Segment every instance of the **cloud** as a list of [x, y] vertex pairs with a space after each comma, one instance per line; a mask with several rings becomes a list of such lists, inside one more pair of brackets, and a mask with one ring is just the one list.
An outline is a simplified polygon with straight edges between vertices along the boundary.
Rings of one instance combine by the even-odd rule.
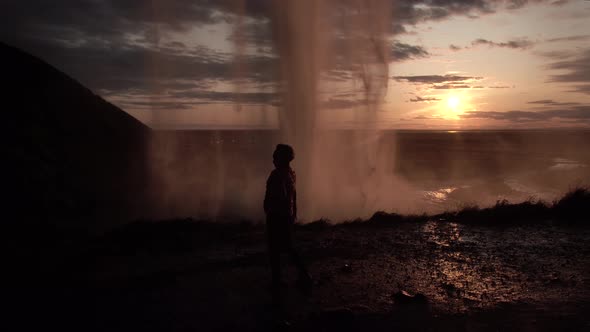
[[494, 86], [489, 86], [486, 88], [497, 89], [504, 89], [511, 88], [510, 86], [502, 85], [498, 85]]
[[467, 76], [447, 74], [448, 75], [428, 75], [406, 76], [394, 76], [393, 79], [397, 81], [406, 82], [417, 84], [429, 85], [433, 89], [467, 89], [472, 87], [469, 84], [469, 83], [483, 79], [483, 77], [473, 76]]
[[440, 119], [440, 117], [430, 116], [423, 115], [419, 115], [412, 118], [412, 119], [417, 120], [429, 120]]
[[510, 0], [506, 1], [500, 0], [414, 0], [410, 1], [392, 1], [392, 33], [406, 32], [406, 26], [412, 26], [421, 23], [431, 21], [440, 21], [455, 16], [476, 17], [482, 15], [491, 14], [502, 8], [511, 10], [521, 8], [530, 2], [523, 0]]
[[553, 100], [547, 99], [543, 99], [545, 100], [540, 100], [530, 101], [526, 103], [529, 104], [540, 105], [545, 106], [568, 106], [579, 105], [579, 103], [573, 102], [557, 102]]
[[571, 1], [567, 0], [558, 0], [551, 2], [551, 5], [556, 6], [561, 6], [569, 3]]
[[[88, 47], [71, 49], [67, 56], [69, 61], [60, 68], [93, 89], [124, 92], [130, 90], [160, 91], [170, 89], [181, 89], [186, 86], [189, 80], [196, 88], [224, 81], [228, 82], [237, 79], [237, 65], [232, 57], [214, 51], [204, 47], [193, 48], [187, 52], [179, 52], [169, 49], [148, 48], [140, 46], [125, 46], [109, 48]], [[250, 70], [244, 72], [242, 78], [250, 82], [265, 83], [274, 81], [272, 69], [276, 60], [270, 57], [258, 56], [249, 56], [243, 60]], [[50, 62], [57, 61], [50, 58]]]
[[233, 31], [228, 38], [228, 40], [249, 45], [253, 45], [259, 47], [272, 47], [272, 39], [271, 22], [267, 18], [262, 20], [250, 20], [241, 22], [241, 28], [237, 31]]
[[[243, 80], [255, 86], [272, 85], [277, 82], [274, 71], [278, 59], [272, 53], [272, 39], [270, 15], [272, 2], [267, 0], [224, 1], [208, 0], [164, 0], [142, 1], [98, 0], [87, 1], [75, 0], [39, 0], [32, 3], [25, 1], [7, 0], [2, 3], [3, 18], [0, 22], [0, 40], [38, 56], [103, 95], [131, 98], [146, 93], [168, 95], [192, 92], [211, 102], [244, 100], [248, 102], [264, 102], [273, 99], [268, 96], [230, 94], [221, 92], [215, 95], [198, 93], [218, 86], [235, 82], [238, 73], [243, 73]], [[458, 15], [466, 16], [483, 15], [495, 12], [500, 8], [517, 8], [525, 5], [527, 1], [465, 0], [414, 0], [392, 2], [391, 23], [391, 35], [407, 32], [406, 27], [430, 21], [439, 21]], [[256, 55], [243, 56], [238, 64], [233, 55], [202, 46], [196, 47], [189, 40], [178, 35], [188, 36], [195, 29], [208, 29], [218, 24], [234, 23], [238, 14], [246, 14], [240, 34], [227, 36], [230, 40], [237, 38], [247, 46], [254, 45], [260, 52]], [[390, 54], [395, 62], [426, 57], [430, 55], [422, 46], [393, 42]], [[328, 75], [335, 80], [350, 80], [350, 68], [336, 62], [341, 67], [330, 68]], [[430, 83], [442, 86], [461, 85], [461, 81], [449, 81], [447, 76], [446, 80]], [[341, 11], [334, 10], [329, 15], [337, 15]]]
[[490, 111], [469, 111], [460, 115], [461, 118], [468, 119], [487, 119], [503, 121], [518, 122], [531, 122], [544, 121], [556, 119], [567, 120], [590, 121], [590, 106], [585, 105], [583, 106], [575, 106], [570, 108], [539, 111], [521, 111], [517, 110], [504, 112]]
[[457, 46], [453, 44], [451, 44], [450, 46], [449, 44], [449, 49], [453, 51], [458, 51], [462, 49], [462, 47]]
[[548, 104], [552, 104], [556, 103], [552, 100], [538, 100], [534, 101], [530, 101], [526, 103], [531, 104], [542, 104], [544, 105]]
[[192, 91], [175, 92], [170, 94], [171, 97], [183, 99], [198, 100], [214, 102], [234, 102], [244, 104], [275, 104], [278, 100], [278, 93], [270, 92], [229, 92], [205, 90], [194, 90]]
[[204, 102], [190, 102], [168, 101], [161, 101], [153, 100], [155, 101], [128, 100], [124, 100], [118, 103], [123, 107], [127, 107], [135, 109], [163, 110], [174, 110], [189, 109], [191, 105], [209, 104]]
[[408, 101], [411, 102], [425, 102], [438, 101], [442, 100], [440, 98], [432, 97], [423, 97], [417, 96], [414, 98], [412, 98]]
[[484, 77], [468, 76], [464, 76], [448, 74], [446, 75], [427, 75], [405, 76], [394, 76], [393, 78], [398, 81], [404, 81], [412, 83], [430, 84], [443, 83], [457, 83], [475, 80], [480, 80]]
[[147, 3], [140, 1], [122, 1], [112, 0], [92, 1], [62, 0], [58, 2], [46, 0], [35, 1], [34, 5], [22, 1], [8, 0], [7, 4], [3, 3], [5, 18], [1, 24], [6, 27], [12, 27], [11, 32], [15, 32], [19, 38], [36, 38], [44, 40], [51, 40], [70, 37], [76, 34], [82, 36], [99, 37], [106, 40], [119, 39], [125, 33], [137, 33], [153, 30], [151, 25], [160, 24], [164, 28], [175, 30], [185, 30], [197, 25], [220, 23], [224, 20], [223, 16], [210, 1], [175, 0], [171, 1], [154, 1]]
[[410, 59], [423, 58], [428, 57], [429, 53], [421, 46], [407, 44], [395, 41], [392, 47], [391, 57], [393, 61], [401, 61]]
[[560, 37], [552, 38], [545, 40], [548, 42], [553, 42], [572, 41], [585, 41], [590, 39], [590, 35], [571, 35], [573, 36]]
[[469, 89], [470, 87], [469, 85], [465, 84], [436, 84], [432, 86], [432, 88], [437, 89]]
[[448, 45], [451, 51], [456, 51], [473, 48], [482, 45], [486, 45], [489, 47], [495, 47], [515, 49], [519, 49], [524, 50], [533, 47], [536, 43], [525, 38], [511, 40], [504, 42], [495, 42], [487, 39], [479, 38], [472, 41], [470, 46], [461, 47], [453, 44]]
[[358, 106], [367, 105], [367, 101], [365, 100], [348, 99], [334, 98], [330, 98], [330, 99], [321, 103], [321, 107], [327, 109], [342, 109], [353, 108]]
[[590, 84], [586, 84], [588, 85], [577, 85], [573, 87], [573, 90], [569, 90], [566, 92], [574, 92], [588, 94], [590, 95]]
[[516, 49], [527, 49], [533, 46], [534, 42], [524, 39], [513, 40], [505, 42], [495, 42], [485, 39], [480, 38], [475, 40], [471, 43], [473, 47], [474, 46], [482, 45], [486, 45], [490, 47], [496, 47]]
[[[183, 33], [198, 27], [225, 22], [231, 17], [232, 13], [225, 1], [204, 1], [183, 0], [143, 2], [133, 1], [98, 0], [94, 1], [62, 0], [58, 2], [44, 0], [36, 1], [34, 5], [19, 1], [8, 0], [3, 6], [4, 19], [0, 21], [0, 40], [13, 45], [42, 58], [90, 88], [105, 95], [118, 95], [140, 94], [149, 91], [161, 93], [170, 90], [186, 89], [187, 81], [191, 82], [192, 88], [210, 87], [216, 82], [236, 80], [236, 66], [233, 55], [201, 46], [190, 46], [172, 36], [176, 33]], [[261, 56], [245, 56], [242, 61], [247, 69], [245, 80], [263, 84], [274, 81], [272, 69], [277, 59]], [[264, 6], [254, 1], [248, 1], [246, 12], [254, 16], [259, 14]]]
[[578, 54], [568, 59], [551, 63], [548, 66], [549, 69], [562, 71], [562, 74], [555, 74], [550, 76], [549, 82], [577, 83], [579, 84], [573, 85], [574, 90], [571, 91], [590, 94], [590, 48], [578, 52]]

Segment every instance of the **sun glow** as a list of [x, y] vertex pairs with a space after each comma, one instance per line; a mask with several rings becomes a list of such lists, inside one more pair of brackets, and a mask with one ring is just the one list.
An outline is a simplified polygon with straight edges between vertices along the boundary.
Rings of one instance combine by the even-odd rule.
[[457, 109], [460, 104], [460, 99], [456, 96], [450, 96], [447, 101], [448, 107], [455, 111]]
[[448, 95], [446, 99], [446, 105], [441, 105], [441, 111], [443, 115], [443, 118], [449, 119], [459, 120], [459, 115], [463, 113], [464, 109], [467, 105], [465, 100], [461, 96], [454, 94], [452, 95]]

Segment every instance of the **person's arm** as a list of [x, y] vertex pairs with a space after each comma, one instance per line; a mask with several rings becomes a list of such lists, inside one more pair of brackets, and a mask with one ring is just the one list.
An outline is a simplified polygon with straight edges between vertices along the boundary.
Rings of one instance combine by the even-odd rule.
[[292, 172], [291, 175], [289, 184], [289, 188], [291, 192], [292, 198], [292, 218], [291, 222], [294, 223], [297, 221], [297, 202], [296, 181], [296, 176], [295, 172]]
[[272, 188], [274, 180], [273, 175], [272, 171], [267, 180], [266, 185], [265, 198], [264, 196], [263, 208], [266, 215], [270, 212], [272, 203]]
[[294, 224], [297, 220], [297, 194], [295, 186], [294, 185], [293, 192], [293, 222]]

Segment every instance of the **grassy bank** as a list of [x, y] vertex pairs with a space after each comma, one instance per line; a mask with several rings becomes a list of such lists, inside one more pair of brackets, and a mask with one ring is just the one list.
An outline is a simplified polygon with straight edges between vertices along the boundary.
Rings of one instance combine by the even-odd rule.
[[443, 213], [432, 215], [425, 214], [421, 215], [401, 215], [393, 213], [377, 212], [368, 220], [355, 220], [350, 223], [366, 222], [370, 224], [385, 225], [395, 222], [405, 222], [428, 221], [432, 220], [495, 225], [519, 225], [525, 223], [551, 222], [555, 224], [568, 225], [578, 225], [585, 224], [590, 218], [590, 189], [586, 187], [578, 187], [567, 192], [563, 197], [550, 203], [542, 201], [529, 200], [521, 203], [511, 203], [506, 200], [497, 201], [492, 207], [481, 208], [475, 205], [467, 206], [455, 211], [448, 211]]
[[[318, 220], [305, 224], [300, 224], [296, 226], [306, 230], [318, 230], [329, 227], [386, 227], [408, 222], [425, 222], [429, 221], [450, 222], [495, 226], [514, 226], [537, 223], [550, 223], [556, 225], [586, 225], [590, 217], [590, 188], [580, 187], [571, 190], [559, 199], [551, 203], [531, 200], [519, 203], [511, 203], [505, 200], [497, 202], [494, 206], [483, 208], [476, 206], [467, 206], [461, 209], [438, 214], [404, 215], [393, 213], [377, 212], [369, 219], [359, 219], [337, 222], [325, 219]], [[238, 221], [214, 222], [207, 220], [196, 220], [188, 218], [182, 219], [159, 221], [137, 221], [112, 231], [105, 235], [117, 240], [126, 246], [133, 247], [142, 246], [151, 247], [160, 242], [168, 243], [176, 247], [195, 240], [195, 234], [203, 236], [203, 242], [216, 243], [212, 240], [222, 240], [230, 234], [236, 234], [246, 231], [254, 231], [263, 228], [263, 223], [246, 220]]]

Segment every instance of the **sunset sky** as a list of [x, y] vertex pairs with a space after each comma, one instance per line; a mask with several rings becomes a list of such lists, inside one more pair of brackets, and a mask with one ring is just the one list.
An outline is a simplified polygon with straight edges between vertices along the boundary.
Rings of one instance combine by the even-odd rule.
[[[271, 38], [267, 1], [127, 1], [105, 0], [17, 1], [3, 2], [3, 19], [0, 23], [0, 40], [40, 57], [147, 124], [156, 128], [271, 128], [277, 126], [277, 104], [276, 81], [272, 71], [277, 61]], [[384, 128], [413, 129], [493, 129], [575, 127], [590, 127], [590, 0], [520, 0], [500, 1], [486, 0], [414, 0], [391, 2], [391, 30], [387, 39], [391, 46], [388, 89], [379, 111], [379, 127]], [[326, 122], [339, 126], [347, 111], [358, 103], [340, 84], [323, 84], [319, 94]], [[240, 27], [244, 44], [235, 43], [237, 21]]]

